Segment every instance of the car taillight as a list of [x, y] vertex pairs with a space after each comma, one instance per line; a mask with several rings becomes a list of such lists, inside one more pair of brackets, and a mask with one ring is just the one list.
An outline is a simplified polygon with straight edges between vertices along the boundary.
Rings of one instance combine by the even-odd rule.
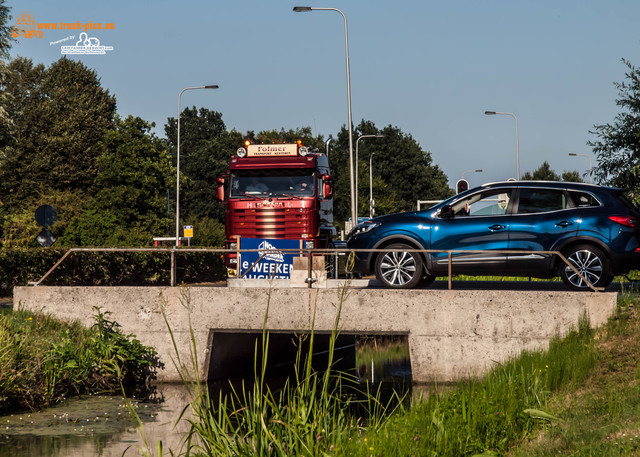
[[609, 216], [609, 219], [615, 222], [625, 226], [634, 228], [637, 227], [638, 223], [638, 219], [632, 216]]

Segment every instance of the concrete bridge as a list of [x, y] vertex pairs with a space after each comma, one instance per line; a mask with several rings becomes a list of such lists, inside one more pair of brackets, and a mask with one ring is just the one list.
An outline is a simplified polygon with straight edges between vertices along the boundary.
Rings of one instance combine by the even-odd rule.
[[322, 288], [142, 287], [58, 287], [38, 286], [14, 288], [14, 306], [92, 325], [95, 305], [112, 313], [109, 318], [120, 324], [124, 334], [133, 333], [144, 344], [154, 346], [165, 367], [158, 375], [158, 380], [167, 382], [180, 381], [172, 360], [175, 356], [163, 312], [175, 336], [182, 361], [190, 361], [190, 324], [198, 350], [200, 380], [210, 379], [213, 365], [224, 366], [225, 360], [211, 361], [216, 347], [216, 334], [239, 334], [261, 331], [264, 323], [270, 331], [284, 333], [309, 332], [331, 332], [336, 322], [343, 334], [403, 334], [408, 336], [413, 380], [417, 383], [454, 381], [471, 376], [480, 376], [497, 363], [519, 354], [523, 349], [545, 349], [552, 337], [577, 327], [579, 319], [586, 313], [593, 327], [604, 324], [616, 309], [617, 293], [515, 290], [402, 290], [332, 287]]

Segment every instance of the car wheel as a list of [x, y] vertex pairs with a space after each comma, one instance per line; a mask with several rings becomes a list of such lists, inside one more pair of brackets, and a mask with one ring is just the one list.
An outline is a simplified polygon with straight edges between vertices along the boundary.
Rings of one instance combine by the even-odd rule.
[[427, 287], [431, 285], [436, 279], [436, 275], [427, 274], [425, 275], [424, 275], [419, 284], [422, 287]]
[[[610, 270], [606, 256], [600, 249], [590, 245], [580, 245], [571, 248], [563, 254], [567, 259], [580, 273], [585, 278], [595, 287], [606, 287], [610, 281]], [[587, 283], [571, 268], [567, 265], [563, 263], [560, 268], [560, 275], [563, 281], [570, 289], [582, 291], [592, 290]]]
[[[422, 281], [424, 273], [423, 270], [423, 264], [418, 252], [387, 252], [383, 253], [376, 258], [375, 271], [377, 279], [382, 282], [385, 286], [395, 288], [414, 288]], [[392, 244], [386, 248], [393, 249], [413, 249], [412, 247], [404, 244]]]

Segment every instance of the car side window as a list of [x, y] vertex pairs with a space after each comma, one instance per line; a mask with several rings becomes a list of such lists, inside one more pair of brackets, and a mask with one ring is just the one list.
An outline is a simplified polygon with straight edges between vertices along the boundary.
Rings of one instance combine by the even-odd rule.
[[485, 216], [502, 215], [506, 214], [510, 199], [511, 189], [501, 189], [497, 190], [493, 189], [492, 190], [476, 193], [453, 204], [452, 208], [456, 217], [461, 216]]
[[600, 202], [592, 195], [586, 192], [574, 191], [570, 191], [569, 193], [575, 207], [588, 207], [601, 206]]
[[546, 212], [562, 210], [567, 208], [568, 204], [566, 196], [562, 189], [523, 188], [520, 189], [517, 214], [525, 214]]

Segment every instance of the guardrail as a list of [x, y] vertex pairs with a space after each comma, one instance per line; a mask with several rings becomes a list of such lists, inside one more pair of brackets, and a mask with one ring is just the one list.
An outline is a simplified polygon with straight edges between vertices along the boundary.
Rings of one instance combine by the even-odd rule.
[[340, 254], [352, 255], [356, 252], [370, 252], [374, 253], [391, 252], [438, 253], [446, 253], [448, 257], [448, 289], [452, 290], [452, 275], [453, 253], [484, 253], [517, 254], [529, 254], [534, 253], [541, 254], [556, 255], [568, 266], [594, 291], [604, 291], [603, 287], [596, 287], [589, 282], [561, 252], [557, 251], [505, 250], [431, 250], [409, 249], [346, 249], [342, 248], [310, 249], [299, 248], [295, 249], [239, 249], [197, 248], [178, 248], [174, 247], [170, 248], [70, 248], [38, 281], [29, 283], [29, 285], [38, 286], [68, 257], [75, 252], [169, 252], [171, 257], [171, 287], [176, 286], [176, 254], [184, 252], [211, 252], [241, 254], [245, 252], [257, 252], [262, 253], [258, 260], [253, 263], [247, 271], [249, 271], [269, 253], [295, 253], [308, 258], [308, 276], [306, 281], [310, 289], [314, 280], [312, 276], [312, 256], [321, 256], [332, 255], [336, 257], [336, 269], [338, 264], [337, 259]]

